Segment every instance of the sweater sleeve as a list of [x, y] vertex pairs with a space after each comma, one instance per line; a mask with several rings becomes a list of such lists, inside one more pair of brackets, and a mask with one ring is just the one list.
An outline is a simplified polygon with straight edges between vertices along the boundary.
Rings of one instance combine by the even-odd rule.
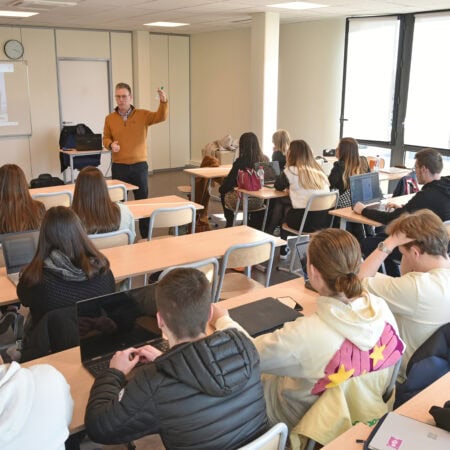
[[105, 119], [103, 134], [103, 145], [106, 149], [110, 149], [110, 147], [113, 141], [112, 131], [111, 130], [109, 122], [109, 117], [108, 115]]
[[168, 102], [160, 102], [157, 112], [147, 111], [146, 124], [148, 126], [162, 122], [166, 120], [168, 116]]
[[123, 373], [114, 369], [108, 369], [101, 376], [97, 378], [91, 390], [85, 416], [85, 423], [88, 434], [95, 442], [106, 444], [117, 444], [131, 441], [145, 435], [158, 433], [160, 428], [150, 386], [151, 374], [147, 374], [145, 368], [136, 369], [134, 377], [127, 384]]
[[223, 195], [233, 190], [237, 185], [237, 177], [239, 168], [239, 160], [236, 160], [233, 164], [231, 170], [225, 179], [219, 189], [219, 192]]

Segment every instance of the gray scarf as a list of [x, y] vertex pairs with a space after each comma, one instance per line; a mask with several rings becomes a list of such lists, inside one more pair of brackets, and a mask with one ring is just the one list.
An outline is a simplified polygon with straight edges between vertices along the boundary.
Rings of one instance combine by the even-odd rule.
[[44, 260], [44, 267], [60, 277], [65, 280], [70, 281], [83, 281], [87, 280], [86, 274], [79, 268], [75, 266], [67, 256], [58, 250], [53, 250], [49, 256]]

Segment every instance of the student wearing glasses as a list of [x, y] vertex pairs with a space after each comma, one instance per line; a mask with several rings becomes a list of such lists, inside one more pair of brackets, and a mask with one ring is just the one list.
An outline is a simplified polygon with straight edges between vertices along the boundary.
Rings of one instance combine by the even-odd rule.
[[[147, 152], [146, 144], [148, 127], [166, 120], [168, 116], [168, 102], [167, 95], [162, 89], [158, 89], [160, 104], [156, 112], [143, 109], [136, 109], [132, 104], [133, 98], [131, 88], [128, 84], [121, 82], [116, 85], [115, 96], [117, 106], [114, 111], [106, 117], [104, 126], [103, 139], [104, 147], [112, 150], [112, 178], [136, 185], [140, 188], [134, 191], [135, 199], [148, 198], [148, 175]], [[148, 234], [148, 219], [140, 219], [139, 225], [142, 238]]]

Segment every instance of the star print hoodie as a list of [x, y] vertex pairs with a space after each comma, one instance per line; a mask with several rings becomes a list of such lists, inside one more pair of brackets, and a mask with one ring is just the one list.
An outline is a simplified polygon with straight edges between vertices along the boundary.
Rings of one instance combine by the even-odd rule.
[[301, 317], [295, 321], [286, 323], [284, 327], [272, 333], [255, 338], [254, 343], [260, 355], [263, 380], [268, 416], [271, 423], [283, 421], [291, 428], [296, 425], [310, 406], [324, 391], [341, 383], [351, 377], [355, 377], [370, 372], [376, 372], [388, 382], [394, 366], [404, 351], [404, 345], [399, 336], [395, 319], [385, 301], [365, 292], [362, 297], [358, 298], [347, 304], [330, 297], [318, 296], [316, 313], [307, 317]]

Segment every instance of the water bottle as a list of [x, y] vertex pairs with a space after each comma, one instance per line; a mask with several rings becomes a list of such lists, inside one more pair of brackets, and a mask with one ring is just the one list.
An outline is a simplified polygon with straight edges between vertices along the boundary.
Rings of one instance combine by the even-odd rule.
[[259, 166], [259, 168], [257, 172], [257, 174], [260, 180], [261, 188], [264, 186], [264, 171], [263, 166]]
[[374, 169], [375, 172], [379, 171], [380, 165], [380, 159], [379, 155], [376, 155], [376, 157]]

